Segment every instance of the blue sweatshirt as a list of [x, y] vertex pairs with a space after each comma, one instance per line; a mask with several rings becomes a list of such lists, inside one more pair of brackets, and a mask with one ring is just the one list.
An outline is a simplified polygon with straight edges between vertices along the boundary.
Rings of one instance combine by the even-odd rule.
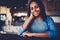
[[48, 32], [50, 38], [55, 37], [57, 37], [57, 34], [56, 27], [53, 20], [49, 15], [45, 20], [36, 20], [36, 18], [33, 22], [33, 23], [30, 24], [28, 28], [29, 31], [34, 33], [38, 33], [41, 32], [39, 33], [44, 32]]
[[[44, 20], [38, 20], [34, 19], [34, 21], [30, 23], [27, 29], [29, 32], [36, 33], [48, 32], [50, 38], [57, 37], [57, 33], [54, 22], [50, 16], [49, 16]], [[22, 34], [24, 32], [24, 28], [22, 28], [23, 30], [20, 29], [18, 32], [18, 35]]]

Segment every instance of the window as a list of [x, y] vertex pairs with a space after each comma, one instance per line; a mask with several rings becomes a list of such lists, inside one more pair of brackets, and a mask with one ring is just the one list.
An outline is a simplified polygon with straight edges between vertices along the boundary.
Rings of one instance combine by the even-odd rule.
[[60, 0], [47, 0], [47, 11], [60, 11]]

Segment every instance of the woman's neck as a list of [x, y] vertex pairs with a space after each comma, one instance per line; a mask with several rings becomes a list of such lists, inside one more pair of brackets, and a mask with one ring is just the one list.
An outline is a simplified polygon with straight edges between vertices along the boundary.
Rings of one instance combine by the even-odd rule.
[[38, 16], [37, 18], [36, 16], [36, 20], [42, 20], [41, 16]]

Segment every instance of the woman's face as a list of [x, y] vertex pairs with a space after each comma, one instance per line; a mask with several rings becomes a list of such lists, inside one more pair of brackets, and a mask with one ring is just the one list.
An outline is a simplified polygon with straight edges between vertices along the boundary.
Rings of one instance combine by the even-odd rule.
[[37, 17], [38, 15], [39, 17], [40, 12], [40, 8], [36, 2], [32, 2], [30, 5], [30, 10], [33, 15]]

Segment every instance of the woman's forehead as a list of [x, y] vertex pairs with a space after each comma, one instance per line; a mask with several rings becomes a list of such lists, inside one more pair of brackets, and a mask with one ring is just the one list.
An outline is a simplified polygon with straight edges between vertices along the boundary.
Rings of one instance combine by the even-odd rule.
[[38, 5], [38, 3], [36, 2], [31, 2], [30, 6]]

